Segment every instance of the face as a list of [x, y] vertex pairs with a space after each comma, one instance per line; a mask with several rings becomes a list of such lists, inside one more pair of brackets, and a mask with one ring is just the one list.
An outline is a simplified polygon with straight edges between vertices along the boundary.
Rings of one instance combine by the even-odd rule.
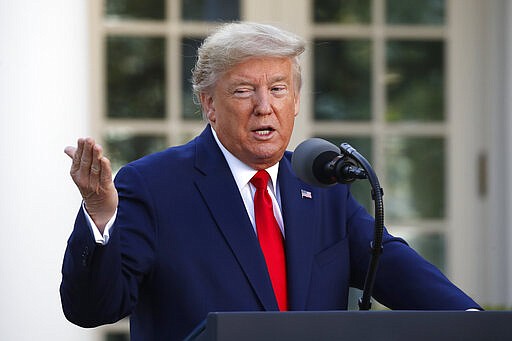
[[234, 155], [243, 162], [255, 169], [264, 169], [276, 164], [282, 158], [290, 139], [293, 129], [294, 121], [299, 109], [299, 97], [298, 90], [294, 85], [292, 63], [290, 58], [264, 57], [247, 59], [231, 68], [221, 76], [210, 93], [201, 94], [201, 103], [208, 119], [222, 144]]

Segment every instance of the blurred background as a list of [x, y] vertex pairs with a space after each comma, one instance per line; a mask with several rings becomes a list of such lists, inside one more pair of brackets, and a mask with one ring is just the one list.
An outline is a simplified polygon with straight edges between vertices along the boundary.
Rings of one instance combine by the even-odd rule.
[[[506, 0], [79, 0], [17, 1], [0, 0], [0, 190], [0, 221], [2, 225], [0, 256], [0, 340], [71, 340], [112, 341], [128, 340], [126, 321], [88, 331], [67, 322], [62, 314], [58, 292], [63, 254], [81, 199], [69, 176], [70, 161], [62, 150], [81, 136], [92, 136], [102, 143], [116, 168], [145, 154], [188, 141], [205, 127], [198, 108], [193, 104], [190, 80], [196, 47], [219, 22], [247, 20], [274, 24], [299, 34], [308, 41], [307, 50], [302, 59], [304, 79], [300, 111], [290, 149], [309, 136], [323, 137], [337, 144], [347, 141], [371, 162], [385, 191], [386, 224], [392, 233], [405, 237], [417, 251], [444, 270], [447, 276], [488, 309], [511, 309], [512, 303], [512, 209], [512, 139], [508, 133], [512, 126], [512, 2]], [[354, 185], [355, 196], [372, 211], [369, 185], [362, 183]]]

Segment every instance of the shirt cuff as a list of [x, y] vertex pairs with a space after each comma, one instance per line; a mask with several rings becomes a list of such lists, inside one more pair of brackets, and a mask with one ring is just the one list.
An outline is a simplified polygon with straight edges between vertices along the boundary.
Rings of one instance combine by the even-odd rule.
[[88, 213], [84, 202], [82, 202], [82, 206], [85, 216], [90, 228], [96, 243], [98, 244], [105, 245], [108, 243], [113, 225], [117, 216], [117, 207], [113, 215], [107, 223], [104, 230], [103, 236], [96, 225], [93, 220]]

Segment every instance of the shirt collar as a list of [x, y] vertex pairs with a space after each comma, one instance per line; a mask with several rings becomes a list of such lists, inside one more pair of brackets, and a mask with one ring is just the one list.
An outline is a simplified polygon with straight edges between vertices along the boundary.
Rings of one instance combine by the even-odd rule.
[[[237, 158], [223, 146], [218, 137], [214, 129], [210, 126], [212, 132], [215, 140], [217, 144], [221, 150], [225, 158], [232, 173], [238, 188], [241, 191], [243, 187], [247, 185], [253, 176], [256, 174], [257, 170], [253, 169], [241, 161]], [[277, 162], [276, 164], [266, 169], [270, 176], [271, 182], [271, 188], [274, 193], [276, 188], [279, 165]]]

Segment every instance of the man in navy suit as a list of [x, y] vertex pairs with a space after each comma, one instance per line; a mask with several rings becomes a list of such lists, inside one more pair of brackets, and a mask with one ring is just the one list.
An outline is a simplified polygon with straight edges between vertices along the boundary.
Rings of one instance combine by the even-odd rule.
[[[373, 237], [373, 218], [352, 198], [348, 185], [338, 185], [327, 189], [312, 187], [300, 181], [290, 168], [291, 153], [286, 151], [299, 109], [301, 80], [299, 57], [306, 45], [299, 37], [271, 26], [251, 23], [233, 23], [224, 25], [206, 39], [198, 53], [198, 60], [193, 73], [193, 88], [208, 123], [202, 133], [189, 143], [147, 156], [122, 168], [113, 183], [109, 160], [103, 156], [101, 147], [90, 138], [79, 139], [77, 147], [67, 147], [65, 151], [72, 158], [71, 175], [82, 195], [83, 202], [67, 247], [62, 270], [61, 298], [66, 318], [80, 326], [91, 327], [114, 322], [130, 315], [131, 340], [161, 340], [182, 339], [212, 311], [270, 311], [279, 309], [266, 261], [258, 240], [253, 202], [256, 189], [250, 179], [261, 169], [270, 175], [268, 191], [277, 225], [284, 241], [287, 303], [280, 310], [346, 310], [349, 285], [362, 288], [369, 261], [369, 244]], [[383, 252], [380, 261], [373, 294], [378, 301], [392, 309], [471, 309], [480, 307], [403, 241], [385, 232]]]

